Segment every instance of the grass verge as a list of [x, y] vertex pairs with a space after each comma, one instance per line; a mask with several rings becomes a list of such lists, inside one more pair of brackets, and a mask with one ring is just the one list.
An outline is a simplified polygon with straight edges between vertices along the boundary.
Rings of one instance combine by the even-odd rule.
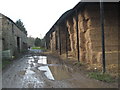
[[88, 75], [89, 77], [94, 79], [106, 82], [110, 83], [111, 82], [115, 82], [116, 81], [113, 77], [106, 73], [94, 72], [90, 72]]
[[40, 47], [33, 47], [30, 49], [35, 49], [46, 50], [44, 48]]

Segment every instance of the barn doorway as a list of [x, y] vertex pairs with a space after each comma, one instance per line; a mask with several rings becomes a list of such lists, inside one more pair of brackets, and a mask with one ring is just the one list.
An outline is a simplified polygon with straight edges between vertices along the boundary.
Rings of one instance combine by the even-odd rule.
[[17, 49], [19, 53], [20, 51], [20, 37], [17, 37]]

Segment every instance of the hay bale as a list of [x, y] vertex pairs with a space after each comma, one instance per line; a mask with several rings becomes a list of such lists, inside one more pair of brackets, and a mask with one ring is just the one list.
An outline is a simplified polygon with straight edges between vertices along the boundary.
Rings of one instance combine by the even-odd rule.
[[87, 5], [84, 11], [84, 16], [86, 19], [91, 18], [99, 18], [100, 16], [99, 8], [97, 8], [98, 6], [95, 7], [95, 5], [91, 6], [89, 6]]
[[100, 27], [100, 22], [99, 18], [95, 18], [93, 19], [89, 19], [87, 22], [87, 27], [90, 28], [95, 28]]
[[[118, 64], [118, 51], [112, 51], [110, 52], [105, 52], [106, 60], [106, 65], [114, 64]], [[102, 63], [102, 53], [100, 51], [99, 56], [97, 59], [97, 61]]]

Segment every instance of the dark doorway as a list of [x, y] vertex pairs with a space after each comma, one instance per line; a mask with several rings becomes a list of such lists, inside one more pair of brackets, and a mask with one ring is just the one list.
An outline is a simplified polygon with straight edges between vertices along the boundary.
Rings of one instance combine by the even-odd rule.
[[17, 49], [19, 53], [20, 51], [20, 37], [17, 37]]

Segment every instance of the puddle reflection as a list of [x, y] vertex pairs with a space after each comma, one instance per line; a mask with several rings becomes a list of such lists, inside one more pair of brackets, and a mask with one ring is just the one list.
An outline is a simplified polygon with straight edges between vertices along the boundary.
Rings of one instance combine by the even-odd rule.
[[44, 73], [47, 78], [51, 80], [55, 80], [48, 66], [42, 66], [38, 68], [40, 71], [46, 71]]
[[[66, 66], [65, 65], [61, 65], [59, 61], [55, 60], [48, 60], [50, 59], [45, 56], [32, 56], [34, 57], [29, 57], [28, 63], [31, 64], [33, 64], [33, 67], [37, 67], [39, 69], [37, 70], [43, 71], [46, 77], [51, 80], [62, 80], [67, 79], [71, 77], [72, 70]], [[31, 74], [35, 72], [33, 72], [28, 70], [28, 73], [32, 73]]]
[[49, 66], [50, 69], [53, 75], [56, 80], [62, 80], [67, 79], [71, 77], [71, 73], [72, 73], [70, 69], [68, 67], [62, 66]]
[[29, 69], [27, 69], [25, 74], [35, 74], [35, 72]]

